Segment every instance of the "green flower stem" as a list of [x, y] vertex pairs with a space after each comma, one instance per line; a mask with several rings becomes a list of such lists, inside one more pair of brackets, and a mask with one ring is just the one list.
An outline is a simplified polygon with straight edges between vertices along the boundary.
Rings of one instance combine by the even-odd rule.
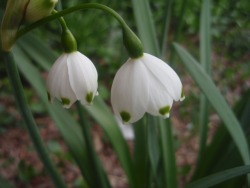
[[123, 34], [123, 41], [126, 48], [130, 56], [130, 57], [135, 58], [141, 57], [143, 54], [143, 49], [142, 44], [138, 37], [135, 34], [129, 27], [124, 20], [117, 12], [110, 8], [104, 5], [95, 3], [83, 3], [85, 4], [80, 4], [61, 11], [54, 14], [38, 21], [19, 30], [16, 37], [16, 40], [21, 37], [21, 36], [38, 27], [48, 22], [59, 18], [65, 15], [79, 10], [86, 9], [97, 9], [102, 10], [112, 15], [120, 24], [122, 28]]
[[163, 160], [163, 165], [165, 176], [164, 181], [165, 179], [165, 187], [176, 188], [178, 187], [178, 185], [176, 177], [177, 172], [176, 167], [175, 155], [174, 142], [172, 132], [172, 127], [170, 123], [169, 119], [163, 120], [164, 119], [159, 119], [159, 125], [161, 137], [162, 152]]
[[[71, 32], [68, 28], [66, 23], [63, 17], [59, 17], [58, 19], [60, 23], [62, 29], [61, 40], [62, 44], [64, 48], [64, 51], [67, 53], [69, 53], [77, 51], [77, 43], [75, 39], [75, 38]], [[54, 10], [53, 9], [52, 14], [56, 14], [57, 12], [58, 11]]]
[[40, 158], [52, 179], [57, 188], [66, 188], [65, 184], [59, 175], [53, 163], [49, 157], [49, 155], [39, 134], [39, 132], [30, 110], [29, 110], [27, 102], [24, 93], [17, 67], [13, 57], [11, 53], [2, 53], [3, 57], [3, 61], [5, 62], [7, 72], [9, 77], [10, 83], [12, 87], [16, 101], [25, 124], [31, 139], [38, 153]]
[[88, 151], [87, 155], [94, 172], [93, 177], [96, 177], [96, 180], [94, 180], [99, 188], [109, 188], [111, 187], [107, 178], [103, 170], [95, 152], [93, 143], [91, 137], [92, 139], [90, 128], [90, 126], [88, 122], [84, 116], [85, 113], [82, 106], [78, 100], [77, 102], [77, 108], [79, 116], [80, 119], [79, 119], [82, 131], [83, 136], [85, 141], [87, 151]]
[[[59, 21], [62, 28], [62, 30], [67, 30], [68, 28], [66, 23], [63, 17], [59, 17], [58, 20]], [[55, 14], [59, 12], [55, 10], [53, 10], [52, 13], [53, 16]]]

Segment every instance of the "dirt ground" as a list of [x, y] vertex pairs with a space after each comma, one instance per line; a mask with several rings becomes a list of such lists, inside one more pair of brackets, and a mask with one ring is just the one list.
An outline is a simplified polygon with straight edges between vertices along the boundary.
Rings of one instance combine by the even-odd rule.
[[[9, 126], [0, 133], [0, 175], [9, 180], [18, 188], [53, 188], [53, 184], [51, 180], [47, 175], [35, 151], [27, 133], [22, 127], [16, 126]], [[77, 183], [81, 178], [80, 172], [76, 165], [68, 160], [62, 155], [67, 155], [67, 148], [62, 138], [55, 125], [50, 118], [45, 116], [46, 117], [36, 117], [36, 121], [40, 131], [41, 136], [51, 152], [51, 156], [57, 167], [60, 173], [69, 187], [77, 187]], [[180, 143], [176, 152], [176, 161], [179, 168], [191, 167], [192, 169], [195, 165], [198, 146], [198, 140], [197, 136], [194, 136], [190, 130], [190, 126], [178, 118], [174, 109], [172, 119], [173, 125], [173, 129], [176, 139], [180, 141]], [[113, 188], [128, 188], [126, 177], [116, 157], [109, 144], [105, 142], [102, 136], [102, 130], [98, 125], [94, 125], [92, 129], [93, 139], [96, 151], [98, 154], [107, 173]], [[15, 105], [13, 101], [7, 103], [8, 107], [7, 108], [8, 113], [15, 114], [15, 119], [20, 122], [20, 117], [16, 111]], [[180, 174], [178, 178], [181, 186], [188, 180], [189, 176], [183, 175]], [[133, 141], [128, 141], [129, 145], [133, 147]], [[214, 120], [216, 125], [217, 118], [215, 116]], [[210, 132], [213, 134], [214, 127]], [[59, 145], [59, 155], [57, 149]]]

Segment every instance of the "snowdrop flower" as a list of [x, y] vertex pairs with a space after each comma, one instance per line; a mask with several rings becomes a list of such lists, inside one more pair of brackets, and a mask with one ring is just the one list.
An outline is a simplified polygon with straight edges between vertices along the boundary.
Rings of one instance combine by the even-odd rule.
[[147, 112], [153, 115], [157, 116], [161, 116], [165, 118], [169, 117], [170, 110], [173, 104], [173, 100], [177, 101], [181, 101], [185, 98], [183, 94], [181, 81], [178, 76], [172, 68], [167, 64], [161, 60], [147, 53], [143, 53], [142, 57], [136, 58], [130, 58], [118, 71], [114, 79], [111, 90], [111, 101], [112, 105], [115, 115], [119, 117], [124, 123], [133, 123], [139, 120]]
[[65, 108], [69, 108], [76, 100], [80, 100], [82, 104], [91, 104], [94, 97], [97, 93], [97, 85], [98, 87], [97, 81], [98, 77], [96, 69], [93, 63], [85, 56], [76, 50], [75, 52], [67, 53], [62, 54], [56, 61], [52, 67], [49, 73], [47, 81], [48, 98], [52, 102], [55, 97], [60, 100]]

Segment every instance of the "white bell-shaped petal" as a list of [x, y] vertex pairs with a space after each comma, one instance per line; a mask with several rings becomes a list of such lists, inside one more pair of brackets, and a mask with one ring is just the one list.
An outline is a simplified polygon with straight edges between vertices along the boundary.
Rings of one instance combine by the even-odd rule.
[[170, 97], [176, 101], [177, 101], [181, 100], [182, 90], [182, 85], [180, 79], [174, 70], [166, 63], [160, 59], [156, 57], [146, 53], [144, 53], [143, 60], [144, 63], [147, 68], [150, 72], [151, 76], [152, 79], [161, 84], [162, 88], [162, 90], [166, 90], [170, 96]]
[[156, 82], [155, 85], [151, 85], [152, 90], [150, 90], [149, 94], [150, 96], [150, 100], [149, 98], [147, 112], [151, 114], [151, 115], [160, 116], [164, 117], [165, 118], [169, 117], [170, 113], [170, 109], [171, 109], [173, 103], [173, 99], [169, 96], [168, 92], [163, 90], [161, 91], [159, 91], [160, 87], [157, 87], [157, 86]]
[[178, 76], [172, 68], [167, 64], [161, 60], [149, 54], [144, 53], [142, 57], [135, 59], [129, 59], [119, 70], [115, 76], [111, 91], [111, 101], [114, 112], [121, 119], [126, 123], [133, 123], [140, 119], [146, 112], [156, 116], [169, 117], [171, 106], [172, 108], [173, 101], [183, 100], [184, 98], [182, 91], [182, 85], [180, 80]]
[[78, 52], [74, 52], [70, 53], [65, 53], [60, 56], [56, 61], [52, 67], [49, 73], [47, 81], [47, 85], [48, 95], [51, 102], [55, 97], [60, 100], [65, 108], [69, 108], [76, 100], [80, 100], [82, 104], [90, 104], [97, 93], [97, 79], [98, 77], [97, 72], [93, 64], [87, 57], [82, 54]]
[[98, 88], [97, 79], [98, 75], [96, 69], [94, 65], [87, 57], [83, 55], [79, 52], [74, 52], [72, 53], [71, 54], [71, 58], [68, 59], [67, 64], [69, 71], [69, 78], [70, 84], [78, 100], [80, 100], [82, 104], [91, 104], [94, 97], [97, 93], [97, 86]]
[[146, 111], [148, 98], [148, 84], [144, 84], [148, 82], [147, 71], [144, 66], [142, 61], [135, 59], [129, 59], [118, 71], [114, 79], [111, 90], [111, 101], [113, 108], [115, 114], [125, 123], [130, 123], [134, 122], [138, 120], [143, 116]]

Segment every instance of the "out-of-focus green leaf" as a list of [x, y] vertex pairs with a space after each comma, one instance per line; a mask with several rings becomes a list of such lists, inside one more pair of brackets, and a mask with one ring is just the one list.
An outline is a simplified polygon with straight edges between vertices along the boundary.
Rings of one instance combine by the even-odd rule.
[[184, 188], [207, 188], [213, 186], [217, 184], [235, 177], [240, 176], [245, 174], [250, 173], [250, 165], [246, 165], [248, 166], [242, 166], [234, 168], [217, 173], [214, 174], [200, 179], [196, 181], [191, 183]]
[[200, 41], [200, 62], [203, 68], [210, 74], [211, 70], [211, 64], [210, 66], [211, 58], [211, 0], [203, 0], [202, 8], [201, 12], [200, 27], [200, 31], [199, 35]]
[[132, 0], [134, 12], [137, 28], [145, 50], [145, 52], [148, 52], [159, 57], [160, 56], [159, 45], [157, 40], [156, 33], [153, 21], [152, 14], [150, 9], [148, 0]]
[[148, 144], [148, 148], [150, 164], [152, 176], [152, 180], [154, 184], [158, 185], [160, 184], [159, 180], [160, 182], [158, 171], [159, 166], [160, 162], [161, 152], [159, 140], [159, 133], [158, 126], [156, 126], [156, 119], [149, 115], [148, 116], [147, 120], [148, 126], [147, 124], [148, 132], [148, 140], [147, 138]]
[[173, 137], [170, 122], [171, 121], [167, 120], [159, 119], [160, 132], [161, 136], [162, 155], [164, 168], [165, 172], [165, 187], [177, 188], [178, 187], [176, 173], [176, 172], [175, 151], [173, 145]]
[[14, 186], [8, 181], [4, 178], [0, 176], [0, 188], [15, 188], [15, 186]]
[[136, 182], [133, 165], [128, 146], [124, 139], [115, 119], [113, 114], [112, 114], [110, 110], [100, 97], [96, 97], [94, 101], [92, 106], [91, 106], [86, 107], [86, 109], [91, 115], [99, 124], [102, 128], [107, 136], [108, 136], [109, 140], [110, 141], [125, 172], [128, 178], [129, 183], [130, 187], [134, 187]]
[[[211, 59], [210, 61], [211, 53], [211, 23], [211, 5], [210, 0], [203, 0], [201, 12], [200, 27], [200, 57], [201, 65], [205, 71], [209, 74], [210, 74], [211, 70]], [[207, 141], [208, 126], [209, 108], [209, 103], [207, 99], [204, 94], [201, 94], [200, 99], [200, 105], [199, 122], [199, 126], [200, 132], [199, 137], [200, 139], [199, 144], [198, 165], [201, 165], [203, 161], [202, 160]]]
[[37, 37], [35, 37], [31, 34], [27, 35], [24, 35], [20, 41], [18, 43], [26, 52], [28, 56], [41, 66], [43, 69], [48, 70], [49, 70], [53, 63], [56, 59], [56, 53], [52, 50], [48, 53], [49, 46], [45, 44], [42, 40]]
[[134, 124], [133, 126], [135, 135], [134, 146], [134, 165], [136, 180], [136, 187], [141, 188], [139, 187], [143, 187], [145, 188], [149, 187], [149, 160], [147, 142], [147, 129], [146, 118], [144, 118]]
[[177, 53], [181, 59], [184, 66], [189, 73], [196, 82], [200, 88], [206, 96], [225, 124], [236, 145], [240, 152], [245, 164], [247, 165], [250, 164], [250, 161], [248, 145], [244, 134], [238, 121], [230, 108], [216, 87], [211, 79], [201, 67], [198, 63], [186, 50], [176, 43], [175, 42], [174, 46]]
[[[206, 162], [203, 162], [202, 165], [198, 165], [192, 178], [193, 182], [201, 177], [204, 177], [210, 174], [226, 169], [232, 168], [238, 166], [242, 164], [242, 159], [237, 149], [228, 132], [224, 126], [219, 126], [218, 130], [213, 138], [212, 143], [205, 149]], [[250, 119], [250, 90], [243, 94], [239, 102], [237, 102], [234, 108], [234, 111], [242, 126], [246, 135], [249, 138], [250, 129], [249, 125]], [[219, 188], [224, 187], [231, 188], [238, 187], [242, 187], [245, 183], [244, 179], [240, 178], [235, 178], [222, 184], [215, 186]], [[248, 138], [248, 143], [250, 142]]]

